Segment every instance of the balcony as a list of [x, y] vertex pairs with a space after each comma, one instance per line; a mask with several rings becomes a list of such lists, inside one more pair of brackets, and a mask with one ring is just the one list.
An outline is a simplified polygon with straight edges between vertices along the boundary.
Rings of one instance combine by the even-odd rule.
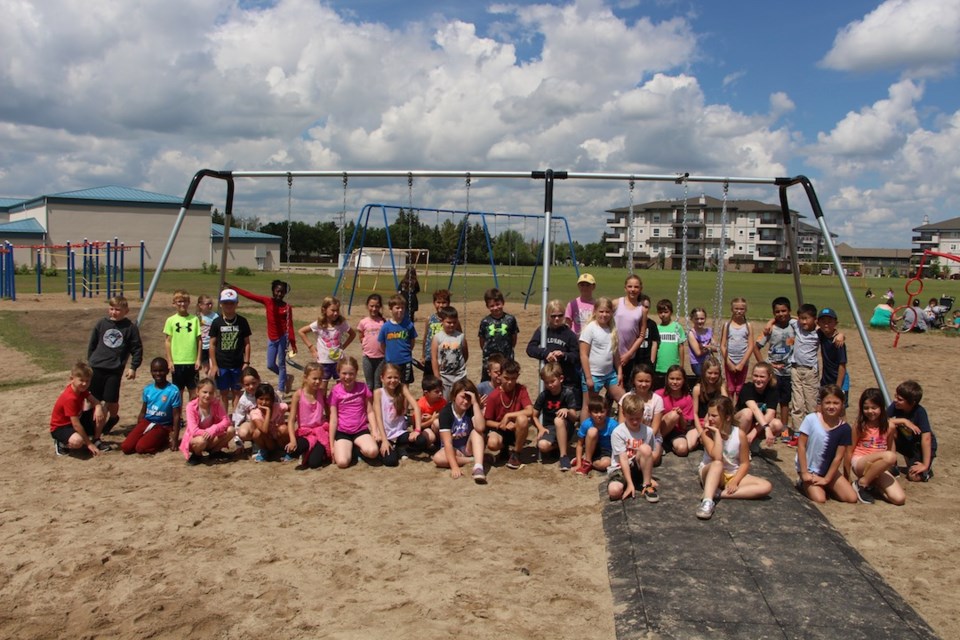
[[939, 244], [939, 237], [936, 237], [920, 235], [921, 236], [912, 236], [912, 243], [927, 244]]
[[619, 228], [626, 228], [626, 216], [622, 217], [618, 217], [611, 219], [606, 219], [606, 224], [608, 227]]
[[603, 238], [605, 242], [610, 243], [626, 243], [626, 235], [623, 231], [615, 235], [604, 233]]
[[781, 227], [781, 215], [775, 215], [771, 214], [769, 215], [765, 214], [756, 220], [756, 227]]

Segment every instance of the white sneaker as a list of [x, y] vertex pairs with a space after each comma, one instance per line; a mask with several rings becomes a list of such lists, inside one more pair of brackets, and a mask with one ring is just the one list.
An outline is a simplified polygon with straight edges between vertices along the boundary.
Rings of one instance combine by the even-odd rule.
[[703, 520], [707, 520], [711, 518], [715, 509], [715, 503], [712, 499], [701, 499], [701, 503], [696, 511], [697, 518]]

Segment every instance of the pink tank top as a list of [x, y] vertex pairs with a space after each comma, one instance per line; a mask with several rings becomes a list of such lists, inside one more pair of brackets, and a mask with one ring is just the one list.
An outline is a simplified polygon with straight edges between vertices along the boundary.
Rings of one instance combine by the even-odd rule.
[[324, 410], [325, 412], [324, 399], [322, 393], [322, 389], [318, 389], [317, 394], [315, 398], [311, 398], [305, 394], [302, 390], [300, 392], [301, 396], [298, 405], [298, 426], [304, 428], [316, 427], [322, 425], [325, 421]]
[[640, 335], [641, 323], [643, 321], [645, 308], [642, 304], [638, 304], [634, 309], [627, 309], [627, 302], [626, 298], [619, 298], [616, 303], [616, 307], [613, 319], [617, 330], [618, 346], [618, 353], [622, 356], [633, 344]]
[[861, 456], [888, 450], [887, 439], [880, 432], [879, 427], [869, 427], [862, 432], [859, 440], [856, 444], [853, 454], [855, 456]]

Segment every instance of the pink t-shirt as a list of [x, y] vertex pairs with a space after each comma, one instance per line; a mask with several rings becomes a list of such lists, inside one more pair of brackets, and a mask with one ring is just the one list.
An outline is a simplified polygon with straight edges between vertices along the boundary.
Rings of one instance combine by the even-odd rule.
[[[275, 402], [271, 411], [271, 417], [269, 427], [273, 429], [286, 422], [286, 416], [289, 406], [285, 403], [281, 402], [279, 403]], [[259, 407], [255, 407], [248, 412], [248, 420], [262, 421], [264, 418], [264, 413]]]
[[688, 393], [683, 395], [679, 398], [673, 398], [665, 389], [661, 389], [654, 392], [663, 399], [663, 412], [667, 413], [675, 408], [680, 407], [683, 416], [687, 423], [688, 429], [693, 427], [694, 416], [692, 395]]
[[593, 312], [595, 306], [593, 301], [586, 302], [577, 297], [569, 302], [565, 310], [564, 318], [569, 321], [570, 328], [579, 336], [583, 328], [590, 322]]
[[378, 336], [381, 328], [384, 323], [384, 318], [376, 320], [368, 316], [360, 320], [357, 326], [357, 330], [360, 336], [362, 351], [363, 355], [369, 358], [384, 358], [384, 351], [383, 344], [378, 341]]
[[372, 398], [372, 394], [367, 386], [360, 382], [355, 382], [352, 390], [346, 390], [342, 383], [337, 383], [330, 394], [329, 401], [330, 408], [336, 408], [338, 420], [337, 431], [347, 434], [354, 434], [369, 428], [366, 402]]
[[873, 453], [886, 451], [888, 448], [887, 438], [882, 435], [878, 427], [867, 427], [860, 435], [860, 439], [856, 444], [852, 455], [857, 456], [869, 455]]

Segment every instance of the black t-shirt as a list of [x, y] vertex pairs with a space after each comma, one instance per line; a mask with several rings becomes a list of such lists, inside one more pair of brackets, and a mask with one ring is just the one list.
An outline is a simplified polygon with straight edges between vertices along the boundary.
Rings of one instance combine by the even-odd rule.
[[647, 317], [646, 333], [643, 340], [634, 357], [634, 363], [656, 364], [652, 361], [651, 354], [653, 343], [659, 344], [661, 341], [658, 326], [655, 321]]
[[216, 338], [216, 356], [217, 366], [222, 369], [239, 369], [243, 367], [243, 360], [246, 338], [252, 334], [248, 321], [238, 313], [233, 320], [229, 321], [220, 316], [211, 323], [209, 334], [211, 338]]
[[761, 412], [764, 413], [770, 409], [776, 410], [778, 405], [778, 393], [771, 383], [763, 391], [759, 393], [752, 382], [748, 382], [741, 390], [738, 399], [736, 411], [744, 409], [748, 400], [752, 400], [756, 402]]
[[562, 386], [559, 395], [551, 395], [546, 389], [539, 394], [534, 404], [534, 408], [537, 413], [542, 412], [542, 422], [545, 426], [552, 425], [558, 411], [563, 408], [572, 409], [576, 409], [576, 400], [572, 390], [568, 387]]

